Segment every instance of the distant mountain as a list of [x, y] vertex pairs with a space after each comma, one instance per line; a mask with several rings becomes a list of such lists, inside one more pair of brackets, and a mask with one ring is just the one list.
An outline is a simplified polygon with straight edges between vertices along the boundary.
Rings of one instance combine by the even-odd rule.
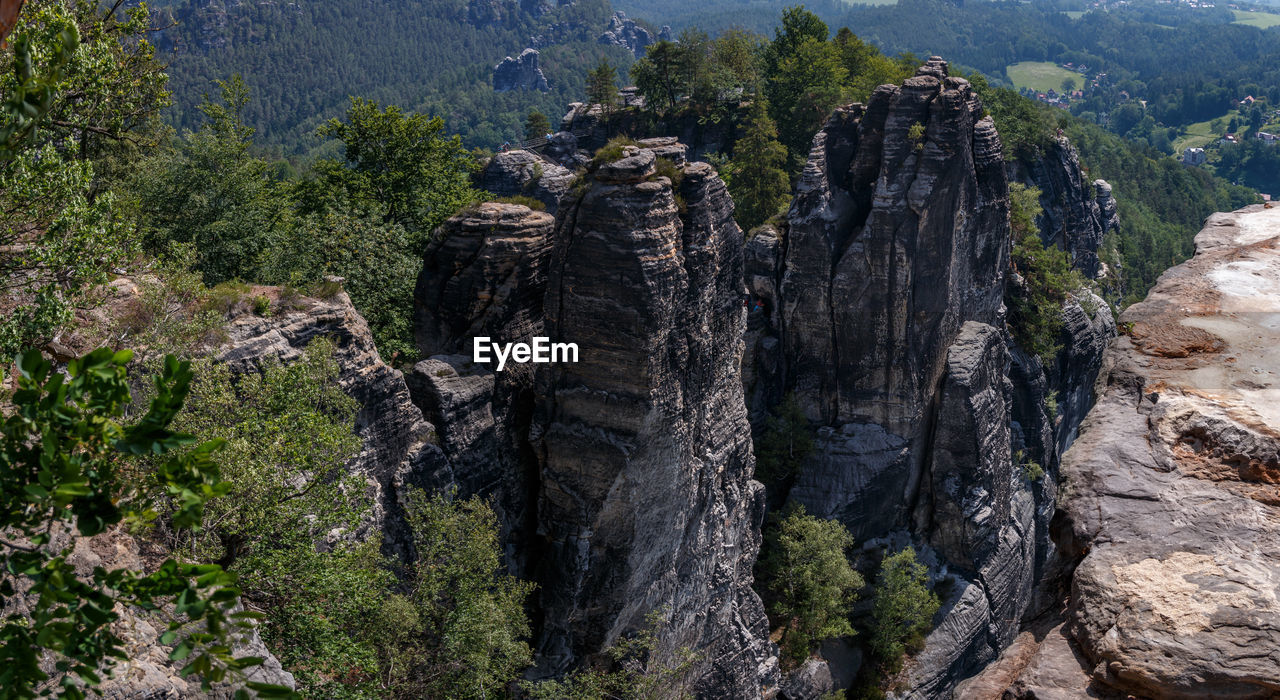
[[[344, 111], [349, 96], [360, 96], [407, 109], [438, 114], [472, 146], [493, 146], [522, 137], [524, 114], [536, 107], [557, 121], [566, 103], [583, 98], [585, 75], [602, 57], [624, 67], [633, 59], [630, 50], [597, 42], [613, 13], [607, 0], [298, 0], [291, 2], [236, 2], [232, 0], [181, 0], [159, 4], [156, 43], [169, 65], [175, 105], [171, 118], [178, 127], [192, 128], [200, 123], [198, 107], [204, 94], [217, 92], [213, 81], [239, 72], [254, 92], [246, 113], [247, 121], [258, 129], [258, 142], [287, 154], [306, 154], [321, 145], [312, 135], [317, 124]], [[531, 47], [538, 49], [548, 91], [494, 91], [492, 80], [494, 65]]]

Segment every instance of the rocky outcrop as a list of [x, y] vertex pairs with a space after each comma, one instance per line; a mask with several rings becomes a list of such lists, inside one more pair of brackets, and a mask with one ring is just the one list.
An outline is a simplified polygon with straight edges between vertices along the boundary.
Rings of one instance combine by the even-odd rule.
[[[1018, 346], [1004, 329], [1004, 298], [1009, 257], [1008, 180], [999, 137], [968, 82], [948, 75], [946, 63], [934, 57], [901, 86], [880, 86], [868, 103], [839, 108], [816, 137], [783, 229], [763, 228], [746, 245], [745, 283], [751, 297], [745, 382], [757, 425], [786, 394], [793, 394], [816, 428], [816, 448], [785, 494], [816, 514], [841, 520], [861, 542], [913, 543], [930, 566], [944, 600], [924, 649], [907, 667], [902, 698], [949, 697], [955, 682], [974, 672], [1016, 638], [1023, 616], [1047, 607], [1052, 598], [1035, 584], [1054, 562], [1050, 532], [1060, 440], [1066, 442], [1091, 402], [1090, 389], [1102, 349], [1115, 331], [1107, 305], [1083, 290], [1064, 310], [1063, 351], [1048, 368]], [[1082, 186], [1077, 199], [1096, 208], [1093, 194]], [[1063, 410], [1053, 413], [1055, 391]]]
[[[625, 47], [638, 57], [643, 56], [647, 47], [655, 42], [653, 34], [647, 29], [628, 18], [623, 11], [615, 11], [604, 31], [599, 37], [598, 42], [603, 45]], [[664, 27], [669, 35], [669, 28]]]
[[1213, 215], [1196, 239], [1196, 256], [1164, 274], [1144, 301], [1129, 308], [1120, 319], [1133, 330], [1115, 341], [1106, 354], [1099, 399], [1062, 461], [1063, 492], [1056, 535], [1064, 559], [1074, 565], [1065, 622], [995, 670], [979, 679], [992, 688], [1005, 687], [1013, 697], [1099, 696], [1272, 698], [1280, 691], [1280, 609], [1275, 594], [1280, 582], [1280, 434], [1275, 385], [1279, 335], [1271, 318], [1280, 311], [1280, 216], [1272, 209], [1253, 207], [1233, 213]]
[[362, 441], [361, 451], [349, 462], [348, 469], [365, 477], [374, 496], [374, 508], [368, 525], [382, 528], [386, 554], [408, 557], [410, 541], [401, 506], [403, 490], [411, 486], [432, 490], [447, 489], [453, 482], [453, 471], [434, 441], [435, 430], [412, 401], [402, 373], [386, 365], [377, 352], [368, 326], [343, 291], [328, 299], [299, 298], [270, 317], [244, 313], [232, 319], [225, 326], [226, 340], [213, 357], [240, 372], [259, 371], [265, 361], [288, 363], [300, 357], [306, 346], [316, 338], [327, 338], [336, 345], [334, 359], [340, 369], [339, 384], [359, 405], [354, 428]]
[[545, 205], [547, 213], [554, 215], [560, 200], [571, 186], [574, 176], [570, 170], [556, 163], [541, 158], [534, 152], [523, 150], [512, 150], [494, 155], [488, 162], [481, 173], [479, 185], [483, 190], [499, 197], [526, 196], [539, 200]]
[[[591, 189], [566, 213], [556, 239], [546, 301], [548, 336], [579, 345], [579, 363], [552, 365], [541, 377], [535, 445], [543, 477], [538, 522], [548, 546], [541, 591], [546, 623], [539, 651], [545, 664], [558, 668], [590, 657], [641, 625], [650, 610], [666, 610], [659, 633], [663, 656], [684, 645], [701, 651], [693, 685], [707, 697], [755, 697], [776, 672], [763, 607], [750, 587], [763, 509], [763, 487], [751, 480], [753, 458], [739, 371], [743, 326], [741, 237], [723, 181], [704, 163], [687, 164], [678, 193], [668, 179], [654, 174], [655, 153], [630, 147], [625, 158], [597, 169]], [[677, 206], [677, 194], [685, 201], [685, 214]]]
[[532, 48], [526, 48], [516, 57], [507, 56], [494, 67], [492, 81], [495, 92], [504, 92], [517, 90], [547, 92], [549, 88], [547, 81], [539, 65], [539, 50]]
[[451, 464], [459, 497], [478, 495], [490, 498], [501, 525], [508, 565], [516, 575], [525, 575], [535, 529], [533, 494], [538, 486], [537, 467], [527, 443], [534, 402], [534, 365], [512, 363], [499, 373], [493, 365], [473, 363], [474, 338], [488, 337], [499, 343], [527, 342], [544, 332], [543, 301], [554, 220], [548, 213], [532, 211], [522, 205], [487, 203], [447, 220], [428, 247], [415, 292], [415, 342], [427, 360], [418, 363], [408, 378], [414, 400], [437, 430], [440, 446]]
[[1075, 267], [1090, 278], [1098, 277], [1102, 270], [1099, 253], [1105, 233], [1117, 230], [1118, 224], [1115, 201], [1111, 196], [1111, 186], [1103, 180], [1089, 181], [1081, 166], [1077, 151], [1065, 137], [1058, 137], [1039, 158], [1020, 159], [1009, 162], [1009, 179], [1039, 188], [1041, 192], [1040, 201], [1043, 212], [1037, 221], [1045, 245], [1054, 245], [1070, 254]]
[[[662, 615], [657, 661], [666, 663], [684, 646], [699, 652], [689, 680], [701, 697], [756, 697], [779, 677], [762, 604], [750, 587], [763, 515], [763, 489], [750, 478], [754, 466], [739, 369], [745, 311], [742, 305], [742, 240], [724, 184], [706, 163], [685, 164], [679, 189], [653, 167], [659, 155], [683, 162], [683, 145], [661, 139], [596, 168], [584, 193], [562, 201], [554, 232], [552, 216], [516, 205], [486, 204], [446, 221], [426, 255], [416, 294], [417, 345], [430, 358], [418, 364], [409, 379], [415, 400], [436, 428], [461, 494], [478, 493], [497, 503], [513, 570], [539, 583], [538, 675], [553, 675], [602, 660], [608, 647], [648, 625], [654, 611]], [[537, 334], [577, 346], [577, 362], [495, 366], [471, 361], [474, 338], [487, 335], [501, 342], [527, 341]]]

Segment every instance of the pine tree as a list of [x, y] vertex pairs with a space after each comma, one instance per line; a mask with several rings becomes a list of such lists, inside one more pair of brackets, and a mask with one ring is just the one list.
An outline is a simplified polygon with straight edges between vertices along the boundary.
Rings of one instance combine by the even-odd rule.
[[744, 137], [736, 144], [730, 192], [735, 202], [737, 222], [746, 231], [763, 223], [779, 211], [789, 198], [789, 181], [785, 169], [788, 150], [778, 141], [776, 126], [769, 116], [764, 98], [758, 98], [753, 104], [746, 123]]
[[531, 140], [544, 137], [547, 134], [551, 132], [551, 124], [549, 118], [539, 110], [533, 108], [526, 117], [525, 126], [525, 136], [527, 140]]
[[587, 95], [590, 103], [602, 105], [606, 114], [610, 113], [613, 107], [617, 103], [619, 91], [616, 85], [617, 73], [616, 68], [606, 60], [602, 60], [595, 69], [589, 72], [587, 79]]

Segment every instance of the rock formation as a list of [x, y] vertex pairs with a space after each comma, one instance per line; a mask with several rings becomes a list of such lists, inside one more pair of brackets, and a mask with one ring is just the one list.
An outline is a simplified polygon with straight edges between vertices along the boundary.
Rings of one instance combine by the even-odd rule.
[[554, 218], [520, 205], [488, 203], [453, 217], [442, 226], [426, 254], [415, 292], [415, 330], [417, 346], [430, 358], [417, 364], [408, 378], [415, 402], [436, 428], [441, 447], [450, 462], [461, 497], [479, 494], [490, 496], [501, 523], [508, 562], [514, 573], [527, 576], [525, 565], [536, 524], [533, 519], [536, 508], [529, 495], [537, 489], [537, 466], [528, 445], [528, 430], [533, 411], [534, 365], [512, 364], [500, 372], [472, 362], [472, 339], [486, 335], [500, 342], [529, 342], [535, 335], [544, 335], [543, 303]]
[[517, 58], [507, 56], [494, 67], [492, 80], [495, 91], [502, 92], [521, 90], [547, 92], [549, 88], [547, 81], [539, 65], [539, 51], [533, 48], [526, 48]]
[[[541, 632], [537, 643], [540, 673], [553, 675], [596, 659], [606, 648], [647, 625], [651, 612], [663, 614], [658, 653], [662, 662], [686, 645], [700, 653], [690, 681], [702, 697], [755, 697], [777, 678], [763, 607], [751, 586], [764, 503], [762, 487], [750, 479], [754, 466], [740, 372], [743, 326], [741, 237], [724, 184], [708, 164], [685, 164], [679, 186], [655, 173], [656, 152], [682, 161], [683, 146], [660, 139], [596, 169], [585, 192], [562, 201], [554, 233], [552, 217], [517, 205], [487, 204], [448, 220], [427, 252], [417, 290], [417, 342], [426, 356], [409, 378], [414, 397], [437, 429], [461, 495], [480, 492], [497, 502], [514, 570], [539, 582]], [[474, 338], [487, 335], [503, 342], [526, 341], [537, 334], [579, 347], [577, 363], [496, 367], [470, 361]]]
[[1070, 254], [1076, 268], [1090, 278], [1096, 278], [1102, 270], [1098, 255], [1105, 233], [1116, 230], [1118, 225], [1115, 200], [1111, 197], [1111, 186], [1104, 180], [1089, 182], [1079, 162], [1078, 153], [1066, 138], [1059, 137], [1040, 158], [1014, 160], [1009, 163], [1010, 179], [1040, 188], [1040, 203], [1044, 211], [1037, 221], [1045, 245], [1054, 245]]
[[[627, 17], [623, 11], [615, 11], [604, 32], [600, 36], [597, 42], [603, 45], [620, 46], [627, 48], [638, 57], [643, 56], [648, 46], [654, 43], [655, 39], [650, 31]], [[670, 33], [669, 27], [664, 27], [669, 37]]]
[[1275, 595], [1280, 585], [1280, 438], [1277, 393], [1280, 335], [1273, 320], [1280, 311], [1280, 211], [1259, 206], [1211, 217], [1196, 239], [1196, 256], [1164, 274], [1144, 302], [1131, 306], [1120, 318], [1132, 331], [1116, 340], [1106, 353], [1099, 398], [1062, 461], [1063, 491], [1055, 536], [1064, 559], [1074, 567], [1065, 622], [1035, 630], [965, 690], [1020, 698], [1043, 697], [1273, 698], [1280, 692], [1280, 606]]
[[[934, 57], [901, 86], [879, 86], [867, 104], [839, 108], [816, 137], [783, 229], [763, 228], [746, 245], [746, 287], [762, 309], [749, 319], [747, 390], [757, 422], [788, 393], [793, 394], [817, 429], [816, 450], [796, 476], [787, 496], [803, 504], [809, 512], [841, 520], [871, 550], [883, 542], [914, 543], [948, 593], [924, 649], [907, 668], [906, 698], [946, 697], [956, 681], [975, 671], [1015, 638], [1023, 615], [1046, 604], [1034, 585], [1051, 561], [1049, 526], [1054, 506], [1058, 444], [1087, 408], [1098, 356], [1115, 329], [1106, 305], [1083, 291], [1065, 310], [1064, 351], [1049, 369], [1018, 347], [1004, 330], [1004, 298], [1009, 251], [1008, 182], [999, 136], [968, 82], [948, 75], [946, 62]], [[1068, 414], [1058, 418], [1045, 409], [1054, 390], [1070, 397]], [[1077, 198], [1096, 208], [1092, 193], [1080, 186]]]
[[[695, 687], [710, 697], [755, 697], [772, 664], [763, 607], [750, 586], [764, 504], [762, 487], [751, 479], [754, 464], [739, 371], [743, 327], [741, 238], [724, 184], [706, 163], [686, 165], [678, 192], [668, 178], [655, 176], [653, 151], [629, 148], [623, 160], [601, 166], [594, 174], [595, 184], [566, 214], [557, 235], [546, 299], [548, 336], [580, 345], [580, 362], [551, 366], [540, 378], [536, 447], [543, 477], [538, 524], [548, 543], [541, 594], [546, 613], [541, 656], [550, 664], [589, 657], [639, 625], [650, 610], [666, 610], [667, 619], [660, 632], [664, 652], [683, 646], [703, 650]], [[683, 217], [676, 197], [684, 199]]]
[[485, 166], [480, 177], [480, 188], [499, 197], [507, 197], [519, 195], [528, 196], [541, 201], [549, 214], [555, 215], [560, 198], [570, 189], [574, 176], [570, 170], [554, 162], [541, 158], [534, 152], [523, 150], [513, 150], [494, 155]]
[[402, 514], [401, 495], [406, 487], [413, 486], [431, 490], [447, 489], [453, 482], [453, 471], [434, 441], [435, 430], [413, 403], [402, 373], [387, 366], [379, 357], [370, 330], [343, 291], [328, 299], [299, 298], [294, 309], [284, 310], [268, 318], [246, 313], [231, 319], [226, 326], [226, 341], [214, 357], [239, 372], [258, 371], [264, 361], [289, 362], [299, 357], [307, 345], [316, 338], [329, 338], [335, 345], [335, 360], [340, 369], [339, 386], [358, 403], [356, 431], [363, 441], [361, 452], [352, 459], [348, 469], [365, 476], [375, 497], [371, 525], [384, 529], [384, 551], [391, 555], [408, 556], [409, 538]]

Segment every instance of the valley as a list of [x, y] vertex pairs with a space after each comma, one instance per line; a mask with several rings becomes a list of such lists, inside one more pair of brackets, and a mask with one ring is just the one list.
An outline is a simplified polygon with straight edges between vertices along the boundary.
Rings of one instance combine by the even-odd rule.
[[1280, 94], [1276, 34], [1261, 7], [1193, 2], [854, 2], [497, 0], [253, 3], [195, 0], [109, 6], [81, 0], [0, 0], [0, 406], [0, 697], [562, 700], [980, 700], [1271, 697], [1280, 686], [1278, 559], [1280, 212], [1269, 200]]

